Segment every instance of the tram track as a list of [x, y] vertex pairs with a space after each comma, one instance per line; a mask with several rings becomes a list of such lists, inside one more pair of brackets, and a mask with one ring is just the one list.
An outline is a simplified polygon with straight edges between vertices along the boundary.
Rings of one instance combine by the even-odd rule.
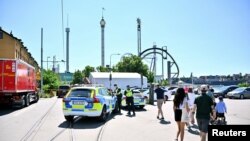
[[55, 106], [58, 100], [58, 98], [45, 113], [44, 115], [43, 113], [43, 116], [37, 120], [29, 130], [20, 140], [21, 141], [26, 141], [33, 140], [35, 136], [36, 136], [39, 131], [41, 127], [44, 123], [46, 120], [46, 119], [51, 111]]

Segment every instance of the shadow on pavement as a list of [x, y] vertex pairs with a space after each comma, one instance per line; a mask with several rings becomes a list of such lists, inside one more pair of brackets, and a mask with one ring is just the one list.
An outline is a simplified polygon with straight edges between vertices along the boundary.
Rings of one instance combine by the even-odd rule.
[[198, 130], [198, 129], [193, 130], [191, 126], [189, 129], [188, 127], [188, 132], [195, 135], [199, 135], [200, 133]]
[[0, 105], [0, 116], [6, 115], [11, 113], [22, 109], [23, 108], [8, 106], [10, 105]]
[[[77, 117], [77, 116], [74, 118], [73, 129], [92, 129], [97, 128], [103, 125], [110, 120], [114, 118], [115, 118], [116, 114], [111, 114], [107, 117], [109, 118], [105, 121], [101, 121], [96, 117]], [[58, 126], [58, 127], [63, 128], [69, 128], [69, 122], [65, 121], [63, 122], [59, 125]]]

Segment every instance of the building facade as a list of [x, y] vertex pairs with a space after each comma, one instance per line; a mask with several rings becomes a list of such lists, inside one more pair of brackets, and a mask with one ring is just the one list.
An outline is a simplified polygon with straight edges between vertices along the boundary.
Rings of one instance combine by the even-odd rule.
[[5, 31], [0, 27], [0, 58], [9, 59], [18, 59], [22, 60], [26, 62], [34, 67], [38, 73], [40, 70], [39, 66], [35, 59], [32, 56], [30, 52], [29, 53], [27, 47], [25, 47], [21, 39], [19, 39], [16, 37], [14, 37], [12, 33], [8, 33]]

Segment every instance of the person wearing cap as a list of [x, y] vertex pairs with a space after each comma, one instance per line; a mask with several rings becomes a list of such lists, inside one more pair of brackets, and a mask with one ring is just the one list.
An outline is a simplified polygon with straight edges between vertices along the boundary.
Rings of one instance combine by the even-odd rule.
[[133, 111], [133, 116], [135, 116], [135, 112], [134, 101], [133, 94], [132, 90], [131, 90], [129, 85], [127, 85], [127, 88], [124, 92], [125, 97], [126, 95], [126, 100], [128, 108], [128, 115], [131, 115], [131, 111]]
[[195, 99], [192, 111], [192, 115], [191, 122], [193, 125], [194, 121], [194, 115], [196, 111], [196, 116], [197, 122], [200, 132], [201, 141], [206, 141], [207, 131], [208, 133], [208, 127], [210, 119], [210, 113], [212, 108], [213, 114], [213, 118], [215, 118], [216, 114], [215, 109], [214, 111], [214, 106], [212, 98], [210, 97], [206, 94], [207, 90], [207, 85], [202, 85], [201, 88], [201, 96], [200, 96]]
[[118, 112], [121, 113], [121, 106], [122, 96], [121, 89], [116, 85], [118, 84], [114, 84], [115, 90], [114, 88], [114, 92], [117, 97], [118, 108]]

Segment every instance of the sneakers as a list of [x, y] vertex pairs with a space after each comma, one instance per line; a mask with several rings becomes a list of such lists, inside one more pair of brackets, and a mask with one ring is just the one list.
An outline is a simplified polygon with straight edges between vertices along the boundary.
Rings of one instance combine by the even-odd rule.
[[[161, 120], [164, 120], [164, 117], [162, 117]], [[158, 115], [157, 118], [158, 119], [160, 119]]]

